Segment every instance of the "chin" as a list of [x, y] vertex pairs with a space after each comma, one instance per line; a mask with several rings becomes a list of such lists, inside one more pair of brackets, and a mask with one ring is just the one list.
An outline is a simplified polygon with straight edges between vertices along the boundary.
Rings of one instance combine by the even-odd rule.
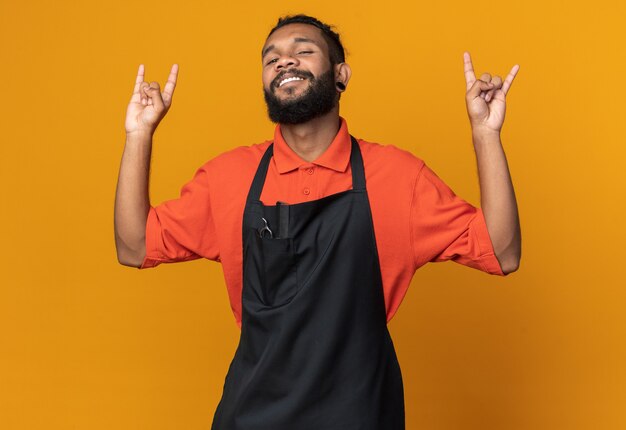
[[305, 93], [309, 87], [299, 89], [297, 88], [290, 87], [283, 90], [279, 90], [273, 94], [276, 94], [274, 95], [280, 98], [285, 97], [290, 98], [294, 96], [301, 95]]

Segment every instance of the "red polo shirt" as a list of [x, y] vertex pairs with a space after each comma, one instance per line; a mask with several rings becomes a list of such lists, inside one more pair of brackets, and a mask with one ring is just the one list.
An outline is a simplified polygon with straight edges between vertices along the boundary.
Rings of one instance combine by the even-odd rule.
[[[453, 261], [495, 275], [505, 276], [494, 253], [482, 210], [460, 198], [417, 156], [391, 145], [382, 145], [357, 138], [362, 154], [381, 270], [388, 323], [398, 309], [416, 269], [429, 262]], [[146, 256], [140, 269], [149, 268], [162, 264], [203, 258], [221, 262], [231, 305], [237, 325], [241, 328], [242, 262], [242, 219], [247, 194], [262, 156], [272, 140], [260, 144], [238, 147], [213, 158], [199, 168], [192, 179], [183, 186], [179, 198], [166, 201], [149, 209], [146, 228]], [[277, 124], [274, 135], [274, 154], [271, 160], [261, 198], [263, 204], [274, 205], [278, 200], [292, 204], [314, 200], [352, 188], [350, 160], [351, 140], [345, 119], [341, 117], [341, 127], [327, 150], [313, 162], [303, 161], [286, 143]]]

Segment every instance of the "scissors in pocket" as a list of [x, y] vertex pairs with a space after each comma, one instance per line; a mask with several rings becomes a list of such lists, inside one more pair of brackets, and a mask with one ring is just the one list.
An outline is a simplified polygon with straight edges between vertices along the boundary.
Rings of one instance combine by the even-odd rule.
[[273, 234], [271, 229], [269, 227], [266, 219], [264, 218], [260, 218], [264, 221], [264, 226], [258, 229], [259, 236], [262, 238], [266, 237], [273, 238]]

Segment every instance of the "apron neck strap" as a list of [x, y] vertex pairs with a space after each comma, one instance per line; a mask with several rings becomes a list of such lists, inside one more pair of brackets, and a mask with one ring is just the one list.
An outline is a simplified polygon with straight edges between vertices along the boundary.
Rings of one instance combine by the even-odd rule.
[[[260, 162], [248, 194], [248, 201], [255, 201], [260, 200], [260, 197], [268, 169], [270, 160], [273, 155], [273, 143], [269, 145]], [[351, 151], [350, 160], [352, 172], [352, 185], [353, 190], [365, 190], [365, 178], [363, 162], [361, 152], [357, 141], [351, 134]]]
[[351, 135], [350, 135], [352, 143], [351, 154], [350, 160], [352, 172], [352, 178], [353, 190], [366, 190], [366, 185], [364, 167], [362, 156], [359, 145], [356, 139]]

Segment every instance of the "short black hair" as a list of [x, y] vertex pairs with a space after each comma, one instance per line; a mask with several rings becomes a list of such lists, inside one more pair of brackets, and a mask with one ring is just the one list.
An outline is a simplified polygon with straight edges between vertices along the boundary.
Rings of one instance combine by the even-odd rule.
[[340, 39], [340, 35], [333, 30], [334, 26], [322, 22], [316, 18], [302, 14], [295, 15], [289, 15], [279, 18], [277, 23], [273, 29], [271, 30], [266, 39], [276, 30], [288, 24], [301, 23], [315, 26], [321, 30], [326, 41], [329, 47], [329, 52], [330, 60], [332, 65], [345, 62], [345, 51]]

